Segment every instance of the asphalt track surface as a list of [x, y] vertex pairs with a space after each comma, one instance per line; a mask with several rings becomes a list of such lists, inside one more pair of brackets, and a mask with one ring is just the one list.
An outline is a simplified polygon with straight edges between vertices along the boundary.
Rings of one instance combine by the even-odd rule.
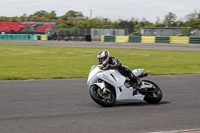
[[20, 44], [33, 45], [50, 46], [60, 46], [77, 47], [90, 47], [107, 48], [115, 48], [132, 49], [140, 49], [157, 50], [166, 50], [191, 51], [200, 51], [200, 44], [162, 44], [152, 43], [154, 44], [148, 43], [123, 43], [105, 42], [77, 42], [59, 41], [44, 41], [26, 40], [0, 40], [0, 44]]
[[113, 107], [107, 108], [99, 106], [90, 98], [88, 88], [86, 84], [87, 78], [73, 79], [55, 79], [33, 80], [0, 81], [0, 132], [3, 133], [90, 133], [100, 133], [104, 132], [121, 133], [142, 133], [162, 131], [169, 131], [190, 129], [195, 130], [200, 128], [200, 89], [199, 84], [200, 74], [190, 74], [188, 75], [171, 75], [151, 76], [144, 78], [153, 81], [159, 85], [163, 92], [163, 100], [158, 104], [152, 105], [142, 101], [138, 101], [134, 103], [118, 104]]
[[[134, 103], [118, 104], [110, 108], [105, 108], [100, 106], [93, 102], [89, 95], [88, 89], [85, 78], [75, 79], [57, 79], [35, 80], [0, 81], [0, 133], [81, 133], [100, 133], [104, 132], [123, 133], [142, 133], [170, 131], [175, 132], [182, 132], [189, 131], [199, 133], [200, 129], [200, 81], [199, 83], [200, 74], [191, 74], [187, 75], [180, 75], [150, 76], [146, 78], [153, 81], [159, 85], [163, 92], [163, 99], [158, 105], [152, 105], [142, 101], [138, 101]], [[8, 40], [0, 40], [0, 44], [22, 44], [31, 45], [54, 46], [85, 47], [115, 48], [136, 49], [172, 50], [191, 51], [200, 51], [200, 44], [148, 44], [126, 43], [112, 43], [90, 42], [85, 42], [43, 41], [30, 41]]]

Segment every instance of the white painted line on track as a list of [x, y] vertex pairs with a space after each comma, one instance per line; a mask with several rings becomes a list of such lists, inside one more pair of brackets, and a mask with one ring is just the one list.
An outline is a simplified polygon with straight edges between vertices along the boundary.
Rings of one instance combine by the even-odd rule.
[[199, 132], [198, 133], [200, 132], [200, 128], [195, 128], [197, 129], [190, 129], [180, 130], [166, 131], [150, 132], [147, 133], [177, 133], [188, 132], [192, 132], [190, 133], [194, 132], [192, 133], [197, 133], [198, 130]]

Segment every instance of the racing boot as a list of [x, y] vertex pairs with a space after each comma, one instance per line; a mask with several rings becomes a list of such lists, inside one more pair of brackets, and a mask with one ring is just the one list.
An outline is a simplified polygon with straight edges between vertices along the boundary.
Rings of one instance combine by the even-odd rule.
[[142, 83], [142, 82], [139, 77], [135, 76], [132, 72], [129, 77], [130, 78], [133, 85], [133, 88], [136, 90], [133, 91], [133, 95], [136, 95], [137, 93], [137, 91], [140, 87]]

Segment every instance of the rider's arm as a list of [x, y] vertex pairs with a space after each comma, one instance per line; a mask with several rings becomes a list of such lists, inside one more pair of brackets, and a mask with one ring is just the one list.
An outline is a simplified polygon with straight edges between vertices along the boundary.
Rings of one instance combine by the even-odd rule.
[[117, 69], [121, 67], [122, 65], [117, 58], [113, 57], [112, 58], [112, 64], [110, 66], [111, 69]]

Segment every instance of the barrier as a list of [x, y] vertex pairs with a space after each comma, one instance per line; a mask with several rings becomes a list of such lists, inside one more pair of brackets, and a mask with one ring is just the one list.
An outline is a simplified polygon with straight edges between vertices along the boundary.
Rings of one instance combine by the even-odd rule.
[[104, 36], [104, 42], [115, 42], [115, 36]]
[[194, 44], [200, 44], [200, 37], [190, 37], [190, 39], [189, 43]]
[[51, 35], [46, 34], [45, 36], [45, 40], [51, 40]]
[[19, 39], [26, 40], [41, 40], [39, 39], [44, 40], [51, 40], [51, 35], [45, 34], [47, 35], [33, 34], [0, 34], [0, 39], [12, 39], [21, 40]]
[[129, 42], [129, 36], [116, 36], [116, 38], [115, 42]]
[[47, 35], [33, 34], [0, 34], [0, 39], [15, 39], [20, 40], [18, 39], [29, 40], [41, 40], [39, 39], [46, 40], [50, 40], [51, 39], [51, 35]]
[[141, 41], [141, 43], [155, 43], [155, 37], [153, 36], [142, 36]]
[[45, 35], [41, 35], [40, 38], [40, 40], [45, 40]]
[[6, 34], [2, 34], [1, 37], [3, 39], [8, 39], [8, 35]]
[[32, 38], [32, 40], [40, 40], [41, 36], [40, 34], [34, 34]]
[[104, 36], [101, 36], [101, 42], [104, 42]]
[[169, 37], [156, 37], [156, 43], [169, 43]]
[[[174, 36], [168, 37], [164, 37], [146, 36], [109, 36], [101, 36], [101, 42], [125, 42], [142, 43], [174, 43], [187, 44], [191, 43], [192, 44], [200, 44], [200, 37], [178, 37]], [[47, 35], [35, 34], [0, 34], [0, 39], [15, 39], [32, 40], [51, 40], [51, 35], [45, 34]], [[62, 40], [69, 40], [73, 41], [72, 37], [74, 37], [74, 41], [91, 41], [91, 35], [87, 35], [83, 36], [64, 36], [63, 39], [59, 39]], [[59, 40], [58, 38], [57, 40]]]
[[30, 34], [29, 39], [32, 40], [33, 40], [33, 35], [35, 34]]
[[0, 39], [18, 39], [29, 40], [30, 39], [30, 35], [28, 34], [1, 34], [0, 37], [1, 35]]
[[170, 39], [170, 43], [174, 43], [183, 44], [189, 44], [189, 37], [175, 37], [171, 36]]
[[21, 34], [21, 39], [25, 40], [29, 40], [30, 39], [30, 35], [28, 34], [23, 34], [22, 36]]
[[21, 35], [17, 34], [13, 34], [12, 36], [14, 37], [11, 39], [18, 39], [16, 40], [22, 39]]
[[130, 36], [129, 38], [129, 42], [138, 43], [142, 42], [141, 41], [141, 36]]

